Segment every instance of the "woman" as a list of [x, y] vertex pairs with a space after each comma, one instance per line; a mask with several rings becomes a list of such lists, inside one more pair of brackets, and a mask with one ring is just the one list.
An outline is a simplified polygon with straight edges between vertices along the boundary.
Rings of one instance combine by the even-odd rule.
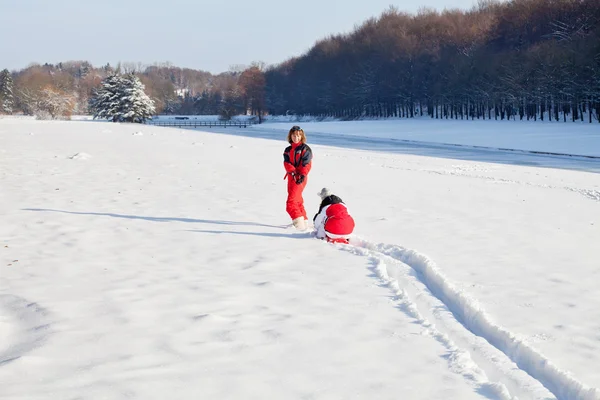
[[300, 230], [306, 230], [306, 224], [307, 216], [303, 200], [302, 193], [307, 183], [307, 176], [311, 169], [312, 155], [312, 151], [306, 143], [306, 137], [303, 130], [298, 126], [294, 126], [288, 131], [287, 140], [290, 145], [285, 149], [283, 154], [284, 160], [284, 167], [286, 171], [284, 178], [288, 180], [287, 185], [288, 195], [286, 205], [286, 210], [290, 216], [295, 227]]

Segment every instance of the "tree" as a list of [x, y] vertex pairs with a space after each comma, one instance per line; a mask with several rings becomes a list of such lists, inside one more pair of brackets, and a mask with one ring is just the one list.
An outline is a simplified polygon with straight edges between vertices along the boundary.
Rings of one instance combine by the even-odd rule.
[[21, 108], [28, 114], [34, 115], [38, 119], [69, 119], [73, 111], [75, 102], [74, 96], [51, 85], [48, 85], [38, 90], [33, 90], [26, 88], [19, 90], [19, 96], [21, 104]]
[[93, 89], [89, 102], [89, 108], [93, 115], [94, 119], [98, 118], [107, 119], [113, 119], [113, 122], [117, 122], [120, 111], [121, 85], [123, 85], [121, 75], [113, 74], [108, 76], [102, 81], [99, 89]]
[[89, 103], [90, 110], [93, 114], [94, 118], [110, 119], [114, 122], [137, 122], [142, 123], [153, 115], [155, 111], [154, 101], [149, 98], [144, 91], [144, 86], [141, 82], [138, 77], [133, 74], [120, 75], [116, 74], [112, 74], [103, 80], [100, 88], [94, 90]]
[[5, 68], [0, 74], [0, 113], [12, 114], [14, 105], [13, 88], [14, 84], [10, 72]]
[[259, 123], [262, 123], [262, 119], [265, 109], [265, 77], [262, 69], [258, 66], [252, 66], [241, 73], [238, 84], [240, 87], [246, 111], [250, 111], [250, 115], [257, 115], [259, 119]]
[[36, 108], [35, 115], [40, 119], [51, 119], [70, 118], [74, 105], [74, 96], [71, 95], [61, 90], [51, 86], [46, 86], [37, 95]]
[[174, 84], [169, 80], [155, 74], [143, 74], [140, 78], [145, 87], [145, 91], [148, 95], [155, 103], [155, 107], [157, 114], [164, 113], [169, 113], [166, 111], [169, 107], [171, 108], [177, 104], [177, 96]]
[[237, 85], [235, 85], [225, 92], [220, 104], [219, 111], [219, 115], [221, 119], [226, 120], [230, 120], [234, 116], [241, 113], [243, 108], [242, 99], [242, 95], [240, 89]]

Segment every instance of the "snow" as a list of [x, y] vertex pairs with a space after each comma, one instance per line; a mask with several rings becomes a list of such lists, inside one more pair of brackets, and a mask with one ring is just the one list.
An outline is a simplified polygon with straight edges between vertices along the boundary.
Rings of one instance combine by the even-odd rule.
[[[483, 120], [471, 121], [426, 119], [379, 120], [375, 121], [357, 121], [350, 124], [338, 121], [322, 122], [302, 122], [302, 128], [315, 134], [324, 133], [385, 138], [398, 140], [469, 146], [477, 146], [502, 149], [549, 152], [600, 157], [600, 124], [583, 122], [555, 122], [499, 120]], [[285, 129], [290, 123], [274, 123], [268, 125], [274, 129]], [[493, 135], [482, 133], [482, 131], [493, 132]]]
[[85, 160], [90, 158], [91, 156], [88, 154], [84, 152], [80, 153], [77, 153], [69, 157], [70, 159], [79, 160]]
[[[315, 157], [304, 197], [310, 215], [318, 210], [320, 188], [327, 187], [346, 201], [358, 226], [350, 245], [331, 245], [290, 227], [285, 205], [282, 157], [288, 123], [269, 123], [248, 128], [215, 128], [205, 131], [85, 121], [39, 121], [3, 118], [0, 126], [0, 398], [52, 399], [57, 398], [317, 398], [600, 399], [600, 265], [596, 254], [600, 233], [600, 160], [581, 155], [599, 156], [599, 125], [473, 121], [444, 124], [434, 121], [301, 122]], [[575, 155], [532, 154], [532, 150]], [[493, 150], [501, 146], [523, 151]]]

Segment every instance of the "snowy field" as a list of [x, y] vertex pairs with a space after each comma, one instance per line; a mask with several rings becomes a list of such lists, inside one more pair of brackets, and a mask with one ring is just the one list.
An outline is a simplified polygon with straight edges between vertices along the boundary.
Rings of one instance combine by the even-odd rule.
[[[0, 399], [267, 399], [600, 399], [600, 260], [600, 159], [492, 150], [498, 147], [600, 156], [599, 124], [551, 131], [548, 124], [514, 124], [504, 133], [495, 122], [451, 124], [445, 137], [441, 125], [412, 121], [417, 137], [404, 125], [380, 121], [302, 123], [315, 156], [304, 198], [310, 215], [318, 209], [317, 192], [325, 185], [346, 202], [357, 226], [351, 245], [331, 245], [288, 227], [282, 160], [288, 123], [207, 132], [125, 124], [0, 119]], [[390, 131], [395, 139], [415, 140], [420, 143], [390, 142]], [[492, 148], [457, 147], [452, 144], [481, 145]]]

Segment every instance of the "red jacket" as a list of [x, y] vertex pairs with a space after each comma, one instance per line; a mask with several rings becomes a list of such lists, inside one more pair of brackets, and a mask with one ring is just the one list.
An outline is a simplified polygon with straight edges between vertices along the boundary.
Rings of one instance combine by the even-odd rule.
[[285, 149], [283, 154], [284, 160], [284, 167], [287, 173], [294, 173], [307, 176], [311, 168], [312, 155], [312, 151], [308, 145], [304, 143], [293, 143]]
[[333, 204], [327, 207], [326, 214], [327, 218], [324, 227], [326, 233], [330, 233], [336, 235], [350, 235], [353, 231], [355, 224], [353, 218], [348, 213], [346, 206], [342, 202], [337, 204]]
[[[341, 202], [337, 203], [324, 205], [314, 219], [314, 223], [316, 230], [316, 236], [319, 238], [325, 238], [325, 236], [332, 238], [345, 237], [349, 237], [353, 232], [355, 225], [353, 218], [349, 215], [348, 211], [344, 203]], [[335, 199], [339, 199], [336, 196]]]

